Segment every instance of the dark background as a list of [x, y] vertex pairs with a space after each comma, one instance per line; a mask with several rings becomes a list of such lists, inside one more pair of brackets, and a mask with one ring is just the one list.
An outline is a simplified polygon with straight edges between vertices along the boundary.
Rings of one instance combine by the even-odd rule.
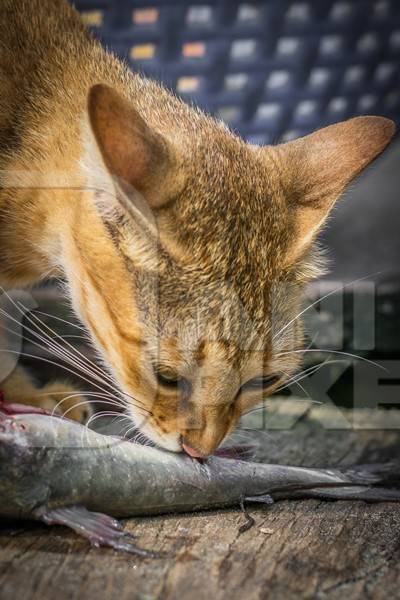
[[[129, 63], [132, 69], [159, 80], [184, 99], [225, 120], [231, 128], [253, 143], [275, 143], [303, 135], [323, 126], [362, 114], [375, 114], [390, 117], [400, 124], [400, 2], [396, 0], [265, 0], [249, 2], [238, 0], [81, 0], [75, 4], [95, 34], [108, 47]], [[397, 190], [399, 182], [398, 145], [394, 146], [345, 194], [322, 238], [334, 257], [330, 278], [348, 281], [369, 275], [375, 280], [391, 277], [398, 268], [400, 238]]]
[[392, 279], [395, 284], [400, 270], [400, 140], [396, 139], [382, 157], [365, 171], [343, 196], [334, 211], [331, 219], [321, 237], [322, 242], [329, 248], [332, 259], [330, 277], [348, 282], [348, 281], [369, 275], [371, 279], [377, 281]]

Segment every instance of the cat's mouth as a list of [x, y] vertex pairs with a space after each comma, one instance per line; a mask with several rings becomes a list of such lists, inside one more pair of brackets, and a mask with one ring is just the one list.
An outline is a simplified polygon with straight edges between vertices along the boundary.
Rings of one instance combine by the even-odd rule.
[[202, 459], [207, 458], [207, 456], [195, 449], [182, 442], [182, 448], [183, 452], [184, 452], [192, 458], [198, 459]]
[[163, 444], [158, 443], [153, 439], [144, 433], [143, 430], [138, 427], [129, 432], [129, 436], [126, 436], [133, 442], [140, 445], [154, 447], [158, 449], [166, 451], [181, 452], [186, 454], [194, 459], [206, 459], [210, 454], [202, 452], [186, 443], [181, 435], [177, 441], [178, 447], [176, 447], [176, 443], [174, 441], [174, 448], [170, 448]]
[[142, 427], [137, 426], [129, 430], [129, 434], [124, 437], [139, 445], [154, 447], [160, 450], [178, 453], [183, 451], [181, 439], [179, 435], [173, 436], [167, 438], [158, 433], [159, 432], [152, 427], [148, 425]]

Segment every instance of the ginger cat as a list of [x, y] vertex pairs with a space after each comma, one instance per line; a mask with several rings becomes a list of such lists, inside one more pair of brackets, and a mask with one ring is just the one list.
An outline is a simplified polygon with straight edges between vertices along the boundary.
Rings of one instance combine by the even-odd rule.
[[[0, 284], [5, 288], [29, 286], [51, 275], [64, 279], [73, 308], [87, 329], [107, 371], [118, 385], [127, 412], [148, 438], [166, 449], [202, 456], [211, 453], [234, 427], [242, 413], [263, 399], [292, 374], [299, 365], [302, 329], [298, 315], [303, 287], [318, 272], [320, 261], [314, 241], [329, 212], [347, 184], [385, 148], [394, 134], [394, 123], [381, 117], [360, 117], [324, 129], [299, 140], [274, 147], [254, 147], [243, 142], [220, 123], [180, 101], [157, 83], [136, 75], [100, 46], [84, 27], [77, 12], [63, 0], [0, 0]], [[7, 400], [51, 407], [72, 389], [68, 384], [50, 383], [47, 397], [19, 367], [1, 385]], [[69, 399], [70, 416], [83, 420], [82, 398]]]

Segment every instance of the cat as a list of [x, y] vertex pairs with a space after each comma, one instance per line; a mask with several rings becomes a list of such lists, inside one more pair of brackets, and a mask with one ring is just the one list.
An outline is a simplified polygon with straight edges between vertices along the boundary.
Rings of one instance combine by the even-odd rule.
[[[323, 261], [315, 239], [344, 188], [389, 144], [396, 128], [390, 120], [380, 117], [359, 117], [328, 127], [297, 140], [275, 146], [259, 147], [245, 143], [222, 123], [185, 104], [159, 84], [136, 74], [101, 46], [82, 24], [80, 15], [64, 0], [0, 0], [0, 285], [4, 288], [27, 287], [49, 276], [63, 278], [73, 309], [86, 328], [103, 362], [106, 380], [116, 382], [128, 415], [148, 439], [167, 450], [201, 456], [210, 455], [236, 425], [241, 415], [290, 378], [299, 366], [303, 336], [299, 313], [303, 288], [320, 271]], [[39, 390], [30, 376], [18, 367], [1, 385], [7, 400], [54, 408], [62, 395], [69, 396], [75, 388], [67, 383], [53, 382]], [[88, 411], [79, 395], [67, 401], [71, 417], [83, 421]]]

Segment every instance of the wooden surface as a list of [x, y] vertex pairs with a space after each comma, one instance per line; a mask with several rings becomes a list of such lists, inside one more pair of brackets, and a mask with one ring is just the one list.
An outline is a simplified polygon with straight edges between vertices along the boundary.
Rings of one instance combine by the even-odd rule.
[[[245, 519], [239, 510], [227, 510], [187, 515], [133, 519], [126, 522], [126, 529], [135, 534], [140, 545], [172, 554], [173, 558], [158, 560], [141, 559], [107, 549], [90, 548], [87, 542], [61, 527], [48, 528], [38, 524], [4, 524], [0, 530], [0, 600], [29, 599], [98, 599], [112, 598], [148, 600], [157, 598], [182, 600], [263, 599], [285, 600], [293, 598], [339, 599], [394, 598], [399, 596], [400, 576], [400, 503], [369, 504], [358, 502], [328, 502], [308, 500], [304, 501], [284, 501], [267, 508], [250, 508], [257, 525], [239, 536], [238, 529]], [[400, 423], [400, 413], [393, 411], [382, 413], [363, 412], [356, 415], [356, 429], [328, 430], [321, 423], [334, 423], [338, 416], [328, 409], [311, 410], [302, 403], [276, 404], [270, 410], [272, 427], [270, 432], [242, 432], [241, 436], [257, 438], [260, 442], [259, 456], [270, 461], [290, 464], [319, 465], [351, 464], [362, 461], [374, 461], [398, 455]], [[259, 422], [260, 414], [256, 412], [245, 425], [254, 427]], [[300, 416], [300, 420], [289, 430], [284, 429]]]

